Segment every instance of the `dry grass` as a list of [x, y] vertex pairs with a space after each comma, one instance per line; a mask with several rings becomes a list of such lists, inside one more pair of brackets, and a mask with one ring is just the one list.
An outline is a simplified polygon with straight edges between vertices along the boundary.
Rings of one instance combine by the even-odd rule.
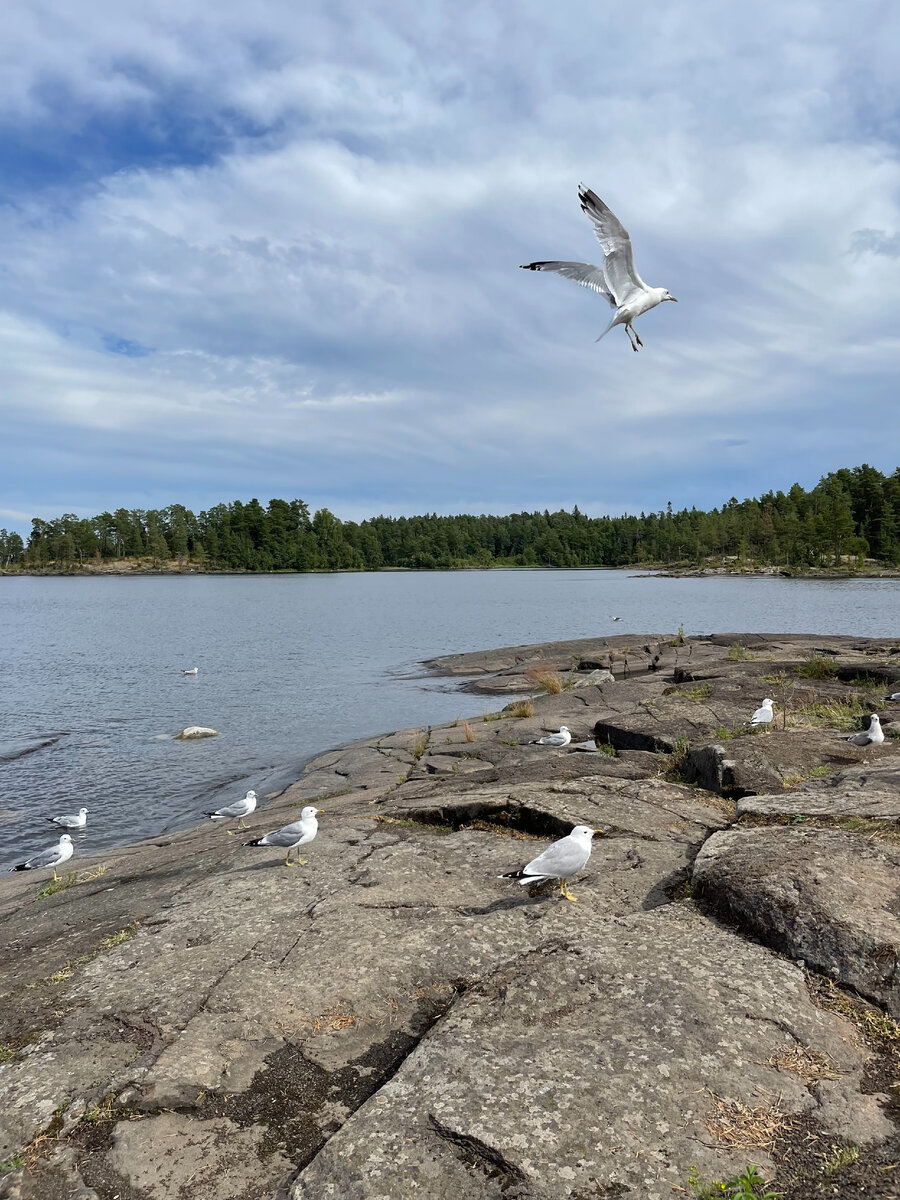
[[828, 1175], [838, 1174], [859, 1159], [860, 1151], [857, 1146], [841, 1146], [833, 1145], [830, 1154], [823, 1155], [823, 1174]]
[[806, 973], [806, 982], [812, 1001], [817, 1007], [843, 1016], [855, 1026], [867, 1044], [877, 1051], [890, 1056], [900, 1065], [900, 1024], [893, 1018], [863, 1000], [846, 995], [838, 989], [830, 979]]
[[841, 1074], [824, 1054], [808, 1047], [794, 1045], [787, 1047], [782, 1047], [766, 1060], [764, 1065], [791, 1072], [797, 1075], [808, 1084], [825, 1079], [838, 1079]]
[[786, 1115], [773, 1105], [762, 1105], [751, 1109], [740, 1102], [726, 1100], [713, 1094], [715, 1111], [706, 1121], [709, 1132], [719, 1141], [735, 1149], [761, 1149], [769, 1151], [773, 1149], [778, 1135], [787, 1123]]
[[423, 731], [417, 731], [417, 735], [412, 748], [412, 753], [413, 757], [416, 762], [420, 759], [427, 749], [429, 738], [427, 732]]
[[830, 728], [855, 732], [861, 729], [861, 719], [872, 712], [871, 698], [853, 695], [844, 698], [797, 705], [787, 716], [786, 724], [787, 728]]
[[553, 664], [543, 664], [529, 668], [524, 673], [524, 678], [539, 687], [548, 694], [561, 694], [565, 688], [565, 683], [562, 677]]
[[515, 718], [529, 718], [533, 716], [534, 712], [534, 704], [532, 698], [529, 698], [513, 702], [504, 708], [504, 713], [510, 717]]
[[476, 736], [468, 721], [464, 720], [462, 724], [466, 743], [472, 743], [476, 742]]
[[736, 642], [730, 645], [727, 656], [729, 660], [736, 661], [744, 661], [753, 659], [755, 657], [741, 644]]
[[547, 841], [546, 837], [542, 837], [500, 824], [477, 819], [468, 823], [464, 828], [487, 832], [504, 837], [521, 840], [538, 840]]

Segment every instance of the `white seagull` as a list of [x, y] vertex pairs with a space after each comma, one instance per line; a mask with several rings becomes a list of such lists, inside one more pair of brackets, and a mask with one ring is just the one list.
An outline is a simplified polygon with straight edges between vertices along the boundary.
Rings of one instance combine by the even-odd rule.
[[580, 285], [588, 287], [602, 295], [615, 311], [609, 324], [596, 340], [601, 340], [615, 325], [624, 325], [634, 352], [643, 344], [631, 323], [638, 317], [666, 300], [677, 301], [666, 289], [649, 287], [636, 272], [630, 238], [622, 224], [601, 199], [591, 190], [579, 184], [579, 198], [582, 209], [591, 221], [604, 253], [603, 266], [567, 261], [546, 261], [523, 264], [522, 269], [555, 272]]
[[774, 720], [773, 701], [769, 698], [764, 698], [760, 707], [755, 711], [749, 721], [749, 724], [753, 727], [770, 724]]
[[579, 824], [574, 828], [571, 833], [553, 843], [542, 853], [518, 871], [502, 874], [499, 878], [517, 880], [521, 886], [543, 883], [551, 879], [559, 879], [561, 895], [572, 902], [578, 899], [568, 892], [567, 881], [584, 868], [590, 858], [593, 836], [603, 831]]
[[[257, 795], [254, 790], [249, 790], [244, 798], [216, 810], [207, 811], [203, 814], [213, 820], [231, 820], [237, 818], [239, 828], [247, 828], [243, 822], [243, 818], [253, 813], [257, 805]], [[233, 832], [228, 829], [228, 833]]]
[[87, 818], [88, 810], [86, 807], [82, 807], [77, 814], [71, 814], [48, 818], [46, 820], [63, 828], [81, 829], [85, 827]]
[[14, 871], [31, 870], [52, 867], [54, 881], [58, 878], [55, 868], [70, 859], [74, 852], [74, 846], [70, 835], [63, 833], [57, 845], [34, 855], [27, 860], [10, 868], [10, 872]]
[[878, 714], [871, 714], [870, 721], [868, 729], [846, 738], [844, 740], [854, 745], [861, 747], [865, 747], [870, 745], [883, 743], [885, 739]]
[[182, 672], [183, 675], [198, 675], [199, 670], [198, 667], [193, 667], [189, 669], [184, 669]]
[[568, 745], [571, 740], [571, 734], [568, 728], [563, 725], [557, 733], [554, 733], [532, 741], [530, 744], [546, 745], [556, 748], [562, 748]]
[[900, 691], [891, 694], [885, 699], [885, 703], [900, 701]]
[[291, 851], [297, 848], [297, 864], [305, 865], [306, 861], [299, 856], [299, 846], [312, 841], [317, 833], [317, 814], [324, 811], [311, 806], [302, 808], [300, 820], [267, 834], [260, 838], [243, 843], [247, 846], [273, 846], [287, 849], [285, 866], [293, 865], [290, 860]]

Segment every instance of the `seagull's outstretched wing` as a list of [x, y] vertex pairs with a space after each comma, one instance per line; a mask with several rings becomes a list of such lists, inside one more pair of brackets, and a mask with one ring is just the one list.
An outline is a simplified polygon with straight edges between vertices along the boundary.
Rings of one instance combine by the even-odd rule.
[[647, 286], [635, 270], [632, 247], [629, 234], [615, 215], [592, 190], [579, 185], [579, 197], [582, 209], [591, 221], [604, 253], [604, 275], [607, 287], [617, 306], [622, 306], [634, 290], [646, 291]]
[[521, 269], [555, 272], [576, 283], [589, 288], [599, 293], [607, 300], [611, 307], [616, 308], [616, 301], [608, 286], [603, 269], [595, 265], [577, 262], [563, 261], [545, 261], [523, 264]]

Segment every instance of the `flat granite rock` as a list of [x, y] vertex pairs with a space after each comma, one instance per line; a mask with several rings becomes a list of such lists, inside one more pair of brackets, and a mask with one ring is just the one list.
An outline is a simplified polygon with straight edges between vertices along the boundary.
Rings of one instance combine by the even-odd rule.
[[[671, 1200], [676, 1188], [685, 1191], [692, 1165], [706, 1178], [724, 1178], [744, 1166], [749, 1153], [716, 1141], [713, 1120], [718, 1105], [766, 1109], [777, 1123], [799, 1114], [816, 1120], [827, 1133], [839, 1138], [850, 1128], [870, 1139], [886, 1136], [893, 1126], [882, 1114], [878, 1097], [861, 1093], [860, 1080], [868, 1055], [844, 1020], [813, 1007], [800, 969], [708, 921], [685, 904], [589, 928], [521, 956], [460, 999], [374, 1097], [352, 1116], [296, 1179], [291, 1200], [462, 1200], [495, 1200], [499, 1196], [533, 1200], [613, 1196], [620, 1200]], [[824, 1055], [844, 1084], [838, 1104], [790, 1070], [770, 1064], [783, 1052], [800, 1048]], [[772, 1164], [764, 1149], [756, 1148], [751, 1159], [771, 1174]]]
[[695, 861], [692, 881], [695, 894], [716, 912], [775, 949], [800, 959], [900, 1017], [900, 846], [836, 830], [778, 826], [721, 831], [707, 840]]

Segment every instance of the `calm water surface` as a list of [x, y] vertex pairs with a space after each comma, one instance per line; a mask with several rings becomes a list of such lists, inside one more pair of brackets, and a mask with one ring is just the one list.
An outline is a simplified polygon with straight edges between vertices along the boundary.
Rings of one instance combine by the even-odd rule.
[[[252, 786], [262, 795], [293, 780], [303, 760], [336, 744], [398, 728], [430, 724], [497, 708], [500, 701], [447, 691], [447, 682], [412, 678], [418, 660], [442, 654], [548, 640], [626, 633], [707, 632], [800, 632], [886, 636], [900, 634], [900, 582], [875, 580], [695, 579], [636, 578], [626, 571], [521, 571], [275, 576], [112, 578], [0, 578], [0, 867], [52, 842], [56, 836], [43, 817], [89, 807], [89, 828], [76, 837], [76, 855], [196, 823], [201, 809], [227, 803]], [[171, 735], [190, 723], [213, 726], [221, 736], [191, 744], [171, 740]], [[181, 669], [197, 665], [199, 676], [184, 677]]]

